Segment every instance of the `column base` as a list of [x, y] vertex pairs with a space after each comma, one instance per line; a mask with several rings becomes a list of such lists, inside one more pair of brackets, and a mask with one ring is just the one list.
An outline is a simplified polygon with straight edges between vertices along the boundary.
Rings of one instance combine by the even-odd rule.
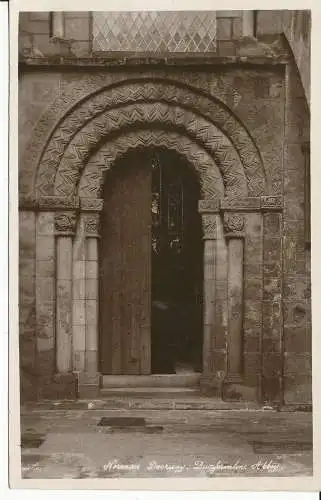
[[72, 44], [73, 40], [72, 40], [62, 37], [55, 36], [50, 40], [54, 48], [54, 51], [55, 55], [62, 56], [71, 56], [73, 55], [72, 48]]
[[218, 377], [214, 374], [202, 374], [200, 378], [200, 392], [206, 396], [210, 396], [222, 399], [223, 393], [223, 380]]
[[39, 393], [39, 399], [66, 400], [73, 400], [77, 399], [77, 379], [76, 374], [67, 372], [69, 373], [56, 373], [51, 376], [48, 379], [42, 378], [41, 385]]
[[100, 397], [101, 375], [102, 374], [98, 373], [79, 372], [77, 382], [77, 397], [81, 399], [92, 399]]
[[258, 391], [258, 387], [250, 387], [245, 385], [243, 379], [240, 375], [236, 374], [231, 374], [226, 377], [223, 384], [223, 400], [226, 401], [258, 401], [259, 399]]

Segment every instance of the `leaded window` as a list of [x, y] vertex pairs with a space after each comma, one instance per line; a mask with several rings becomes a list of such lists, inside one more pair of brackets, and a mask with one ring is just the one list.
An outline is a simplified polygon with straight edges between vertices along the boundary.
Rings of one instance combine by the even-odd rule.
[[216, 52], [216, 11], [142, 11], [140, 12], [93, 12], [93, 50], [97, 52], [102, 51], [116, 52], [147, 53], [193, 53]]

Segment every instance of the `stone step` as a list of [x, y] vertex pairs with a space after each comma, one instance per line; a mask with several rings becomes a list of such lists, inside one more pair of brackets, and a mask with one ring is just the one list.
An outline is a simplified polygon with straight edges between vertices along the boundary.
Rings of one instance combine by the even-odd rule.
[[144, 396], [148, 397], [152, 396], [159, 397], [181, 397], [195, 395], [195, 396], [200, 395], [200, 391], [198, 387], [148, 387], [103, 387], [100, 392], [104, 397], [112, 395], [119, 396], [124, 396], [129, 395], [135, 397], [139, 397]]
[[104, 389], [109, 388], [115, 389], [116, 388], [145, 388], [149, 387], [156, 388], [174, 388], [187, 387], [194, 388], [199, 386], [201, 374], [192, 372], [180, 372], [182, 373], [170, 374], [135, 375], [104, 375], [102, 378], [102, 385]]
[[[167, 391], [155, 391], [147, 390], [135, 391], [129, 390], [117, 391], [110, 389], [109, 390], [103, 389], [101, 392], [102, 403], [100, 403], [105, 409], [148, 410], [209, 410], [232, 409], [239, 409], [243, 410], [252, 409], [258, 409], [257, 403], [239, 402], [227, 402], [215, 397], [206, 397], [197, 390], [185, 391], [187, 390]], [[97, 404], [93, 402], [92, 404], [94, 408]]]

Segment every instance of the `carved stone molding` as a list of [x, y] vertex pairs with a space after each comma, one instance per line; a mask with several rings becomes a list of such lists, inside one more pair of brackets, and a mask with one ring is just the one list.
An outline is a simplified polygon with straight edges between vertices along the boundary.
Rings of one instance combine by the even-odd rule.
[[94, 214], [86, 215], [86, 216], [84, 220], [85, 230], [85, 236], [88, 237], [100, 237], [100, 217], [98, 213], [92, 213]]
[[96, 212], [101, 212], [103, 208], [104, 202], [104, 200], [99, 198], [90, 198], [80, 197], [80, 207], [81, 211]]
[[[70, 182], [69, 194], [77, 182], [77, 172], [79, 177], [93, 151], [114, 132], [119, 132], [125, 129], [137, 130], [143, 127], [157, 125], [162, 129], [168, 131], [173, 130], [191, 138], [196, 152], [200, 149], [204, 149], [215, 162], [219, 169], [224, 180], [225, 189], [227, 193], [242, 196], [247, 195], [247, 182], [241, 161], [231, 141], [213, 124], [195, 113], [182, 108], [174, 107], [163, 103], [155, 102], [153, 103], [138, 103], [107, 111], [91, 120], [72, 140], [61, 160], [55, 179], [55, 189], [58, 194], [66, 192], [66, 181]], [[205, 174], [205, 169], [195, 165], [201, 177]], [[75, 172], [74, 181], [67, 173], [71, 167]]]
[[40, 210], [56, 211], [63, 210], [69, 210], [67, 209], [73, 210], [77, 209], [79, 205], [78, 197], [50, 196], [40, 196], [38, 199], [38, 205]]
[[55, 231], [57, 235], [73, 235], [75, 232], [77, 220], [77, 217], [75, 212], [67, 212], [63, 213], [56, 213], [55, 216]]
[[[96, 198], [101, 196], [104, 180], [104, 175], [105, 171], [110, 169], [116, 164], [116, 160], [121, 157], [125, 153], [139, 149], [158, 147], [164, 147], [169, 150], [176, 151], [179, 155], [184, 157], [190, 164], [194, 165], [199, 174], [201, 191], [201, 197], [208, 199], [216, 199], [221, 198], [224, 194], [224, 186], [221, 174], [214, 160], [204, 149], [189, 138], [179, 133], [165, 130], [143, 130], [130, 131], [125, 135], [117, 136], [114, 140], [109, 142], [98, 151], [96, 155], [92, 157], [86, 166], [79, 184], [79, 192], [80, 196]], [[69, 185], [63, 183], [63, 178], [58, 171], [57, 179], [59, 175], [59, 184], [67, 195], [75, 189], [73, 184]], [[75, 166], [75, 178], [80, 166]], [[68, 169], [73, 170], [70, 164]]]
[[203, 214], [208, 213], [218, 213], [219, 211], [220, 205], [220, 201], [218, 200], [210, 200], [206, 199], [204, 200], [199, 200], [198, 205], [198, 209], [199, 213]]
[[233, 237], [235, 238], [244, 236], [244, 218], [242, 215], [236, 214], [224, 214], [224, 218], [223, 225], [224, 229], [225, 237]]
[[19, 210], [26, 210], [37, 211], [39, 207], [38, 199], [36, 195], [21, 195], [20, 193], [19, 198]]
[[216, 239], [217, 235], [217, 226], [216, 215], [207, 213], [202, 215], [202, 219], [203, 237], [204, 240], [212, 239]]
[[[194, 134], [200, 135], [199, 139], [204, 144], [211, 140], [210, 128], [215, 126], [222, 131], [221, 137], [226, 137], [233, 144], [244, 167], [249, 192], [262, 195], [265, 191], [265, 175], [260, 157], [253, 141], [246, 130], [220, 101], [210, 96], [204, 96], [196, 89], [191, 89], [183, 86], [181, 82], [170, 82], [164, 83], [153, 76], [153, 80], [144, 78], [139, 82], [128, 81], [120, 83], [112, 88], [104, 88], [94, 95], [88, 95], [88, 89], [95, 86], [93, 82], [87, 82], [87, 90], [84, 83], [75, 84], [73, 92], [56, 100], [41, 119], [35, 131], [36, 136], [27, 151], [23, 176], [28, 175], [40, 157], [42, 145], [45, 141], [45, 132], [49, 137], [50, 123], [54, 129], [41, 160], [37, 182], [40, 192], [48, 191], [54, 182], [55, 173], [67, 147], [72, 141], [76, 145], [78, 139], [72, 140], [79, 134], [79, 144], [78, 155], [88, 157], [86, 146], [90, 141], [93, 128], [88, 125], [88, 138], [80, 132], [88, 122], [112, 107], [131, 105], [138, 106], [138, 102], [143, 103], [154, 102], [158, 99], [165, 103], [169, 110], [167, 116], [163, 116], [160, 122], [167, 124], [171, 106], [181, 106], [181, 110], [173, 118], [172, 124], [177, 128], [187, 126], [190, 121], [184, 122], [184, 116], [187, 112], [188, 107], [196, 110], [197, 118], [193, 120], [194, 125]], [[128, 118], [116, 109], [115, 113], [118, 129], [122, 121], [128, 125]], [[148, 123], [154, 120], [159, 121], [156, 113], [154, 118], [153, 113], [149, 112]], [[24, 178], [21, 183], [24, 189], [32, 180], [28, 178]], [[221, 154], [226, 155], [233, 154], [233, 147], [228, 150], [224, 149]], [[97, 75], [96, 90], [99, 85], [102, 77]], [[205, 128], [198, 126], [199, 119], [204, 121]], [[68, 114], [64, 115], [69, 106], [74, 105]], [[87, 99], [80, 100], [81, 92], [85, 98], [87, 92]], [[82, 104], [75, 102], [77, 95]], [[221, 150], [219, 142], [216, 149]], [[98, 135], [99, 127], [95, 127]], [[236, 163], [232, 162], [234, 169]]]
[[246, 197], [248, 198], [231, 199], [225, 198], [221, 201], [220, 206], [221, 210], [228, 211], [240, 211], [244, 212], [260, 210], [261, 206], [261, 201], [260, 197]]
[[273, 210], [282, 210], [283, 208], [283, 197], [281, 196], [261, 196], [261, 209], [266, 211]]
[[27, 196], [19, 194], [19, 208], [22, 210], [47, 211], [58, 211], [75, 210], [79, 207], [79, 202], [78, 197], [51, 196], [45, 196], [29, 195]]

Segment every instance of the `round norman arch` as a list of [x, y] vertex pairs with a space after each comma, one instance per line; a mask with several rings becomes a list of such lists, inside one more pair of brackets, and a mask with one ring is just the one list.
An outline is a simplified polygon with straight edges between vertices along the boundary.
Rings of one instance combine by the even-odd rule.
[[[255, 196], [269, 192], [269, 183], [266, 178], [261, 158], [253, 141], [246, 129], [226, 106], [212, 97], [177, 83], [143, 79], [138, 82], [123, 82], [111, 88], [104, 89], [75, 106], [63, 117], [50, 133], [50, 137], [39, 161], [37, 171], [33, 177], [21, 181], [24, 186], [29, 183], [29, 191], [44, 195], [54, 194], [57, 173], [60, 169], [65, 179], [71, 177], [77, 185], [76, 173], [80, 179], [81, 170], [88, 161], [90, 156], [106, 136], [102, 131], [108, 120], [110, 124], [110, 134], [129, 126], [145, 122], [148, 115], [148, 123], [175, 127], [198, 142], [205, 151], [214, 156], [218, 164], [226, 164], [226, 171], [233, 172], [239, 177], [239, 184], [242, 176], [246, 180], [248, 196]], [[64, 164], [64, 157], [69, 166], [68, 173], [59, 167]], [[238, 195], [245, 195], [244, 187]], [[244, 174], [240, 175], [240, 164]], [[216, 133], [213, 137], [214, 126]]]
[[[178, 106], [170, 106], [157, 102], [131, 105], [106, 112], [98, 116], [86, 125], [72, 140], [66, 149], [56, 172], [52, 169], [50, 178], [46, 170], [46, 187], [49, 182], [54, 184], [54, 195], [70, 196], [76, 193], [76, 187], [83, 170], [91, 155], [104, 142], [111, 142], [111, 155], [114, 134], [123, 135], [142, 127], [151, 129], [155, 127], [176, 132], [180, 132], [181, 136], [177, 137], [177, 141], [184, 140], [186, 146], [187, 140], [194, 143], [194, 149], [201, 148], [203, 152], [205, 164], [203, 169], [205, 173], [205, 166], [213, 162], [208, 157], [212, 158], [218, 166], [222, 176], [227, 196], [248, 196], [247, 182], [242, 164], [238, 154], [231, 142], [217, 127], [194, 113], [182, 109]], [[177, 143], [177, 147], [183, 154], [186, 147]], [[42, 177], [40, 177], [40, 188], [44, 186]], [[164, 142], [165, 133], [160, 140]], [[132, 142], [128, 145], [132, 148]]]
[[[222, 176], [218, 167], [212, 157], [202, 148], [187, 137], [176, 132], [170, 132], [166, 130], [134, 130], [119, 136], [110, 142], [106, 142], [87, 164], [84, 169], [77, 190], [73, 193], [86, 198], [99, 198], [103, 189], [104, 179], [104, 173], [116, 164], [116, 160], [122, 156], [127, 152], [139, 149], [144, 149], [156, 147], [163, 147], [169, 150], [176, 152], [194, 167], [199, 176], [202, 198], [209, 199], [220, 198], [224, 196], [224, 186]], [[63, 176], [58, 180], [63, 182]]]

